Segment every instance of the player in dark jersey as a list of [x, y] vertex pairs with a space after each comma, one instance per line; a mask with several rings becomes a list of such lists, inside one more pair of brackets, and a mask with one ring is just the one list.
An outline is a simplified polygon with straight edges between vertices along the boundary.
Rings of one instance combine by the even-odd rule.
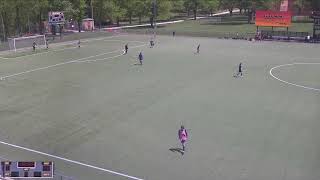
[[49, 48], [48, 39], [45, 40], [46, 49], [48, 49]]
[[125, 54], [129, 53], [128, 52], [128, 44], [126, 44], [125, 47]]
[[200, 52], [200, 43], [197, 47], [197, 54], [201, 53]]
[[143, 55], [141, 51], [138, 56], [138, 58], [141, 66], [142, 64], [143, 66]]
[[34, 41], [32, 45], [33, 49], [34, 52], [36, 49], [37, 43]]
[[82, 47], [81, 46], [80, 44], [81, 44], [80, 38], [78, 42], [77, 45], [78, 43], [78, 48]]
[[240, 63], [238, 67], [237, 77], [242, 77], [243, 75], [243, 70], [242, 63]]

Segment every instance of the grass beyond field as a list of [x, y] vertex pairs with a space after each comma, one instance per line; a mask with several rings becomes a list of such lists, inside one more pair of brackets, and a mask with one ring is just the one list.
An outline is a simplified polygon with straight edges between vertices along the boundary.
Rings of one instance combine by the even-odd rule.
[[[86, 42], [83, 47], [7, 59], [0, 59], [0, 77], [6, 77], [0, 84], [0, 156], [13, 160], [51, 160], [55, 162], [56, 170], [79, 180], [122, 180], [138, 178], [146, 180], [286, 180], [320, 180], [318, 156], [320, 144], [319, 120], [320, 62], [317, 44], [236, 41], [210, 38], [173, 37], [159, 35], [154, 48], [147, 47], [149, 36], [131, 34]], [[185, 155], [168, 150], [180, 147], [177, 137], [177, 131], [181, 124], [188, 129], [190, 137]], [[233, 77], [239, 62], [244, 64], [244, 77], [240, 78]], [[139, 51], [144, 53], [144, 66], [136, 65]], [[123, 46], [129, 42], [129, 54], [122, 55]], [[201, 43], [200, 54], [195, 54], [196, 46]], [[274, 67], [273, 74], [278, 80], [270, 76], [269, 70]], [[294, 62], [305, 63], [292, 65], [278, 66]]]
[[[191, 36], [210, 37], [217, 37], [234, 36], [238, 33], [242, 36], [251, 36], [256, 33], [256, 28], [255, 24], [248, 24], [244, 21], [229, 21], [225, 23], [217, 23], [210, 19], [203, 19], [195, 21], [193, 20], [188, 20], [181, 23], [172, 24], [164, 26], [159, 26], [157, 29], [157, 33], [167, 35], [171, 35], [174, 30], [177, 35]], [[308, 32], [312, 35], [313, 23], [293, 23], [289, 30], [295, 32]], [[144, 32], [147, 30], [144, 28], [138, 28], [134, 29], [128, 29], [128, 32]], [[286, 31], [286, 28], [274, 28], [275, 31]], [[271, 26], [270, 28], [261, 28], [271, 30]]]

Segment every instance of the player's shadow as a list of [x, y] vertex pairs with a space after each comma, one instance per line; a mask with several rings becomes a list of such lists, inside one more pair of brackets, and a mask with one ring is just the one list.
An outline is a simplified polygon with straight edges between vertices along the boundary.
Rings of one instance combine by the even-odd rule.
[[136, 63], [132, 65], [136, 66], [138, 65], [141, 66], [144, 64]]
[[183, 149], [179, 148], [170, 148], [169, 150], [173, 152], [176, 152], [181, 154], [182, 156], [184, 153]]

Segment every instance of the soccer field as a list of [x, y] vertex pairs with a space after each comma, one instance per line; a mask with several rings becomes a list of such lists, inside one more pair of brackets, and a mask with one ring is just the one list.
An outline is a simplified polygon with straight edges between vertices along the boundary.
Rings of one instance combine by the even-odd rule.
[[[122, 180], [127, 179], [160, 180], [319, 180], [320, 124], [320, 68], [319, 45], [313, 44], [269, 42], [254, 42], [205, 38], [157, 36], [155, 48], [149, 48], [150, 36], [127, 34], [84, 41], [81, 48], [69, 48], [44, 51], [33, 54], [26, 54], [16, 57], [0, 57], [0, 109], [0, 156], [12, 160], [54, 160], [56, 170], [77, 180]], [[177, 136], [179, 126], [184, 124], [190, 135], [185, 155], [170, 151], [171, 148], [181, 148]], [[240, 62], [244, 65], [244, 76], [237, 78], [233, 77]], [[144, 65], [137, 65], [137, 55], [141, 50], [144, 55]], [[125, 43], [129, 43], [129, 53], [123, 56], [123, 50]], [[195, 54], [197, 44], [201, 44], [200, 54]]]

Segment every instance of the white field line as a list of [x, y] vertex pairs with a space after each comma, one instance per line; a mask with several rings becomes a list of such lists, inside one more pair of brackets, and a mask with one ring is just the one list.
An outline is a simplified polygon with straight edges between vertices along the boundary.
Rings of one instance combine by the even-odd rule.
[[8, 58], [2, 57], [0, 56], [0, 59], [10, 59], [12, 58]]
[[[63, 51], [68, 49], [72, 49], [77, 48], [77, 43], [77, 41], [75, 40], [71, 41], [69, 41], [61, 43], [54, 43], [49, 46], [52, 47], [57, 47], [65, 45], [70, 45], [74, 44], [76, 47], [66, 48], [59, 49], [50, 51], [48, 51], [40, 53], [31, 54], [17, 57], [10, 58], [2, 57], [0, 56], [1, 59], [14, 59], [23, 58], [25, 57], [39, 55], [48, 53], [52, 52]], [[116, 36], [112, 36], [100, 38], [90, 38], [83, 40], [80, 41], [82, 42], [89, 42], [102, 40], [114, 38], [119, 37], [126, 36], [128, 35], [118, 35]], [[3, 53], [0, 55], [4, 55]], [[27, 48], [22, 48], [25, 49]], [[27, 49], [29, 49], [28, 47]], [[83, 45], [82, 46], [83, 48]]]
[[[100, 40], [112, 38], [117, 37], [126, 36], [128, 35], [118, 35], [114, 36], [103, 37], [93, 38], [87, 38], [82, 40], [82, 42], [88, 42]], [[70, 41], [60, 42], [49, 44], [49, 45], [54, 47], [55, 46], [69, 45], [72, 44], [77, 43], [78, 40], [72, 40]], [[17, 51], [22, 51], [27, 49], [31, 49], [30, 47], [27, 47], [23, 48], [17, 49]], [[9, 51], [4, 51], [1, 53], [0, 54], [2, 55], [7, 52], [12, 52], [12, 50], [7, 50]]]
[[[75, 61], [80, 63], [87, 62], [94, 62], [103, 61], [109, 59], [111, 59], [122, 56], [123, 54], [124, 56], [124, 51], [122, 54], [110, 57], [99, 59], [89, 60], [79, 61]], [[133, 48], [136, 48], [146, 46], [145, 44], [143, 45], [134, 46]]]
[[279, 78], [275, 76], [275, 75], [271, 72], [275, 69], [286, 66], [301, 65], [320, 65], [320, 63], [293, 63], [289, 64], [285, 64], [276, 66], [270, 69], [269, 74], [275, 79], [281, 82], [286, 84], [291, 85], [298, 87], [300, 87], [306, 89], [320, 92], [320, 89], [309, 87], [301, 85], [300, 85], [286, 81]]
[[[216, 13], [208, 16], [211, 17], [215, 17], [216, 16], [229, 14], [229, 11], [222, 11], [224, 12]], [[202, 17], [197, 17], [197, 19], [204, 19], [209, 17], [203, 16], [205, 17], [200, 16]], [[232, 13], [236, 12], [240, 12], [240, 10], [238, 9], [236, 9], [232, 11], [234, 12]], [[189, 20], [195, 19], [193, 18], [189, 18]]]
[[129, 175], [114, 171], [99, 167], [95, 166], [85, 163], [78, 161], [73, 160], [54, 155], [39, 151], [24, 147], [12, 144], [2, 141], [0, 141], [0, 144], [6, 145], [14, 148], [24, 150], [30, 152], [31, 152], [42, 155], [53, 158], [61, 160], [67, 162], [75, 164], [86, 167], [94, 169], [105, 172], [113, 174], [124, 177], [131, 179], [138, 180], [143, 180], [143, 179], [132, 176], [129, 176]]
[[[113, 51], [96, 55], [91, 56], [83, 58], [72, 60], [65, 62], [55, 64], [48, 66], [38, 68], [13, 74], [9, 75], [2, 76], [1, 75], [0, 80], [4, 80], [9, 78], [22, 75], [33, 72], [38, 71], [55, 67], [72, 63], [79, 62], [94, 62], [98, 60], [95, 60], [81, 61], [87, 59], [104, 55], [119, 52], [123, 52], [123, 50], [116, 50], [114, 51]], [[145, 45], [141, 45], [130, 47], [132, 48], [136, 48], [141, 47], [146, 45], [144, 44]], [[103, 59], [98, 59], [99, 61]], [[104, 57], [103, 61], [105, 59]], [[115, 58], [114, 56], [113, 58]], [[110, 59], [109, 57], [108, 59]]]
[[0, 57], [0, 58], [5, 59], [14, 59], [23, 58], [21, 57], [25, 58], [25, 57], [38, 55], [45, 54], [53, 52], [57, 52], [71, 49], [75, 49], [79, 47], [71, 47], [69, 48], [65, 48], [54, 50], [47, 51], [45, 52], [31, 54], [15, 57], [10, 58]]
[[[128, 41], [122, 40], [104, 40], [102, 41], [109, 42], [124, 42], [124, 43], [128, 42]], [[130, 41], [131, 42], [141, 43], [145, 43], [146, 42], [140, 41]], [[129, 48], [130, 48], [130, 47], [129, 46]]]
[[4, 80], [12, 77], [21, 75], [37, 71], [47, 69], [54, 67], [63, 65], [73, 63], [77, 61], [75, 60], [71, 61], [70, 61], [56, 64], [44, 67], [34, 69], [30, 70], [17, 73], [13, 74], [0, 77], [0, 80]]

